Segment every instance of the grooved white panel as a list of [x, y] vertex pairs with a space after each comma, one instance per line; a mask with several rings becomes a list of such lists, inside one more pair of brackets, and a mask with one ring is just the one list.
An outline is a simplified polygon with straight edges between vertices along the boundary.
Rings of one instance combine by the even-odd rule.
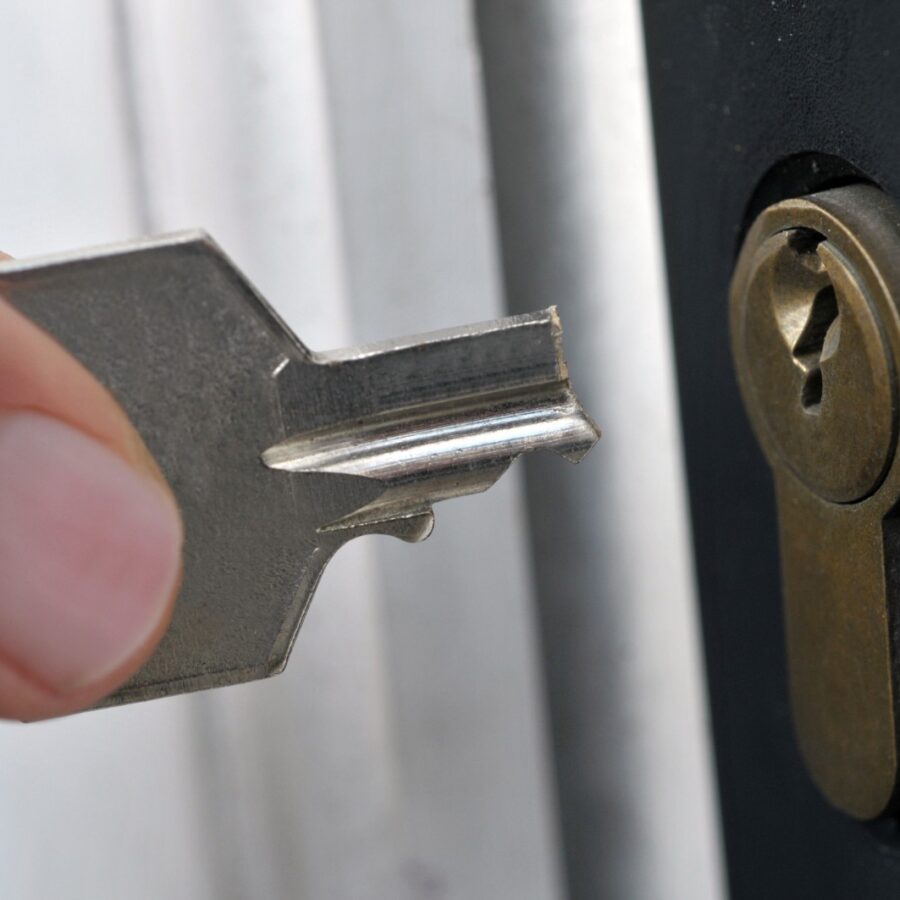
[[[29, 726], [0, 723], [0, 896], [26, 900], [54, 897], [93, 900], [292, 898], [351, 900], [550, 900], [564, 895], [523, 497], [515, 470], [487, 494], [438, 506], [436, 535], [419, 547], [368, 537], [342, 550], [327, 571], [285, 674], [271, 681]], [[0, 249], [22, 256], [183, 227], [207, 227], [310, 347], [321, 349], [487, 318], [503, 313], [490, 169], [470, 3], [463, 0], [45, 0], [6, 0], [0, 32], [0, 77], [7, 110], [0, 148]], [[653, 225], [652, 191], [631, 207], [622, 180], [650, 178], [643, 90], [636, 60], [636, 6], [629, 0], [595, 6], [567, 45], [582, 81], [608, 100], [607, 120], [580, 118], [578, 162], [599, 187], [583, 197], [591, 216], [573, 221], [615, 264], [593, 270], [600, 305], [582, 311], [585, 330], [568, 338], [602, 423], [614, 423], [591, 465], [607, 467], [613, 507], [597, 511], [590, 540], [618, 562], [608, 581], [621, 586], [622, 657], [598, 662], [597, 677], [617, 666], [623, 734], [634, 762], [612, 792], [632, 811], [646, 807], [638, 830], [623, 840], [636, 885], [686, 885], [697, 870], [698, 896], [712, 896], [710, 789], [702, 738], [682, 499], [676, 490], [656, 536], [674, 541], [664, 567], [647, 567], [642, 515], [680, 475], [658, 256], [634, 255], [634, 235]], [[631, 340], [659, 355], [646, 381], [618, 395], [616, 382], [632, 376], [623, 347]], [[647, 293], [639, 332], [614, 301]], [[661, 610], [650, 602], [674, 583], [677, 602]], [[654, 664], [653, 652], [675, 646], [668, 665]], [[637, 216], [629, 233], [616, 227], [624, 211]], [[702, 831], [698, 840], [677, 832], [681, 820]], [[673, 813], [661, 797], [686, 804]], [[600, 526], [616, 515], [617, 532]]]

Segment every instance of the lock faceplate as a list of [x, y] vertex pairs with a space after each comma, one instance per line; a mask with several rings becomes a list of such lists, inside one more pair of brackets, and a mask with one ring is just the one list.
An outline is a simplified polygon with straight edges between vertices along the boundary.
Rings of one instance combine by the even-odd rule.
[[900, 211], [880, 190], [868, 185], [854, 185], [776, 204], [760, 214], [747, 235], [731, 286], [731, 335], [739, 383], [752, 424], [774, 474], [779, 513], [782, 569], [791, 700], [798, 743], [815, 782], [834, 805], [857, 818], [872, 819], [890, 810], [898, 795], [900, 664], [900, 468], [897, 463], [897, 361], [900, 357]]

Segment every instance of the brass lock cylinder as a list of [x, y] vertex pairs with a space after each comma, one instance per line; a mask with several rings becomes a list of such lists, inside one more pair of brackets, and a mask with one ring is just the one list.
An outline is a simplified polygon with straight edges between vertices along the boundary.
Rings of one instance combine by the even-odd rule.
[[755, 432], [773, 472], [777, 498], [791, 700], [797, 741], [814, 780], [833, 805], [858, 819], [875, 819], [896, 805], [900, 770], [900, 467], [897, 463], [898, 402], [897, 371], [900, 349], [900, 210], [884, 193], [871, 185], [853, 185], [775, 204], [762, 212], [745, 238], [731, 286], [731, 338], [740, 389]]

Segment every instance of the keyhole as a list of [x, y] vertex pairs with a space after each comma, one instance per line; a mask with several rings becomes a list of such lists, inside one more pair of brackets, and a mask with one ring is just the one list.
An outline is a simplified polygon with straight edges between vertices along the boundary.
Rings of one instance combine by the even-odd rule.
[[823, 362], [836, 352], [840, 334], [840, 312], [838, 300], [819, 250], [825, 240], [824, 236], [810, 229], [800, 228], [791, 231], [788, 237], [785, 262], [788, 268], [781, 270], [778, 289], [773, 298], [774, 310], [779, 327], [793, 361], [803, 375], [799, 399], [804, 413], [817, 416], [821, 410], [825, 387], [822, 368]]
[[833, 353], [839, 331], [839, 312], [836, 294], [832, 285], [827, 285], [818, 291], [813, 300], [808, 319], [805, 326], [793, 348], [793, 355], [804, 371], [805, 375], [801, 391], [801, 404], [804, 410], [811, 414], [818, 414], [821, 408], [823, 393], [822, 363], [824, 358]]

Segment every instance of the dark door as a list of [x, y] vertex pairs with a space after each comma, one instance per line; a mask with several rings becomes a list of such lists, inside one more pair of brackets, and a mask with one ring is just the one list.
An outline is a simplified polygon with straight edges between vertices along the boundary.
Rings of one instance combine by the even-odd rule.
[[795, 745], [788, 702], [775, 507], [771, 477], [745, 416], [732, 368], [728, 334], [728, 285], [743, 232], [758, 210], [773, 201], [861, 178], [873, 181], [896, 199], [900, 198], [900, 7], [894, 2], [698, 0], [645, 0], [644, 12], [671, 303], [729, 881], [733, 898], [848, 898], [868, 900], [900, 896], [900, 833], [892, 820], [863, 825], [832, 809], [810, 782]]

